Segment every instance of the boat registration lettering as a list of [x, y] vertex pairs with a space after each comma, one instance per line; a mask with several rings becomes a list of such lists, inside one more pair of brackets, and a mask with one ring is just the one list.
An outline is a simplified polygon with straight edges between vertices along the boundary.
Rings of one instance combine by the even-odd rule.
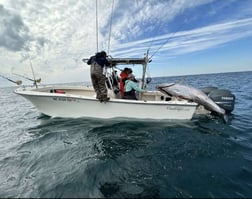
[[166, 109], [172, 111], [189, 111], [189, 109], [185, 107], [181, 106], [167, 106]]
[[78, 102], [78, 100], [74, 98], [70, 98], [60, 97], [53, 97], [54, 102], [55, 101], [59, 101], [72, 102]]

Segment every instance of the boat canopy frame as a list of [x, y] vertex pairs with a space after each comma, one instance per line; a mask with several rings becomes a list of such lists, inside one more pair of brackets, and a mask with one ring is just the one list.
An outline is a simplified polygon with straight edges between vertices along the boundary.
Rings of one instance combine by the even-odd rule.
[[[108, 57], [107, 59], [110, 64], [111, 67], [116, 67], [118, 65], [142, 65], [143, 69], [142, 76], [142, 83], [141, 87], [142, 89], [145, 88], [145, 77], [147, 66], [148, 63], [152, 61], [148, 59], [148, 51], [147, 54], [144, 58], [116, 58]], [[89, 59], [85, 58], [84, 58], [81, 60], [85, 63], [87, 63]]]

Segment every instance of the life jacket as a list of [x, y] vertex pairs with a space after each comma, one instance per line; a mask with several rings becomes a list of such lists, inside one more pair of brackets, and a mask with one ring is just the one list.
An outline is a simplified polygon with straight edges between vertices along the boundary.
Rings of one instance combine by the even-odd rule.
[[124, 92], [125, 80], [127, 79], [128, 75], [128, 74], [122, 71], [120, 74], [120, 88], [121, 96], [123, 97], [124, 96]]

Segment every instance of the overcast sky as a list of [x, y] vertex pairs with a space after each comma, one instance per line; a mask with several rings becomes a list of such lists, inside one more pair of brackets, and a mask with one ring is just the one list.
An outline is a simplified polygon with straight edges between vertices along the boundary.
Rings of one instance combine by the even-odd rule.
[[[149, 65], [149, 75], [153, 77], [158, 76], [166, 76], [252, 70], [252, 0], [114, 0], [114, 5], [112, 0], [98, 0], [98, 50], [106, 50], [113, 57], [143, 57], [148, 49], [153, 61]], [[15, 80], [20, 79], [16, 74], [32, 77], [30, 59], [37, 77], [41, 77], [44, 84], [53, 83], [80, 82], [90, 82], [89, 66], [82, 62], [82, 58], [88, 58], [96, 52], [97, 41], [96, 32], [96, 0], [0, 0], [0, 74]], [[4, 79], [0, 78], [0, 86], [12, 84]], [[133, 69], [136, 76], [140, 77], [140, 70], [134, 65]], [[111, 18], [113, 8], [113, 14]]]

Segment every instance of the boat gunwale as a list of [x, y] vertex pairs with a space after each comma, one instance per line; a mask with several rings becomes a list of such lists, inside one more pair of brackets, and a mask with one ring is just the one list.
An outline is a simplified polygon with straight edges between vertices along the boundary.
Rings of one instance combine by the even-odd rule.
[[[129, 104], [148, 105], [158, 105], [163, 106], [165, 105], [170, 106], [174, 105], [175, 106], [195, 106], [195, 108], [198, 104], [194, 102], [189, 102], [185, 100], [181, 101], [165, 101], [139, 100], [119, 99], [113, 98], [106, 102], [107, 103], [120, 103], [125, 104], [125, 103]], [[74, 98], [78, 100], [98, 101], [100, 101], [99, 100], [93, 97], [89, 97], [81, 95], [68, 94], [56, 93], [44, 93], [40, 91], [29, 90], [22, 90], [19, 88], [14, 91], [14, 93], [15, 93], [22, 96], [30, 96], [49, 97], [57, 97], [70, 98]], [[51, 87], [46, 87], [49, 88]]]

